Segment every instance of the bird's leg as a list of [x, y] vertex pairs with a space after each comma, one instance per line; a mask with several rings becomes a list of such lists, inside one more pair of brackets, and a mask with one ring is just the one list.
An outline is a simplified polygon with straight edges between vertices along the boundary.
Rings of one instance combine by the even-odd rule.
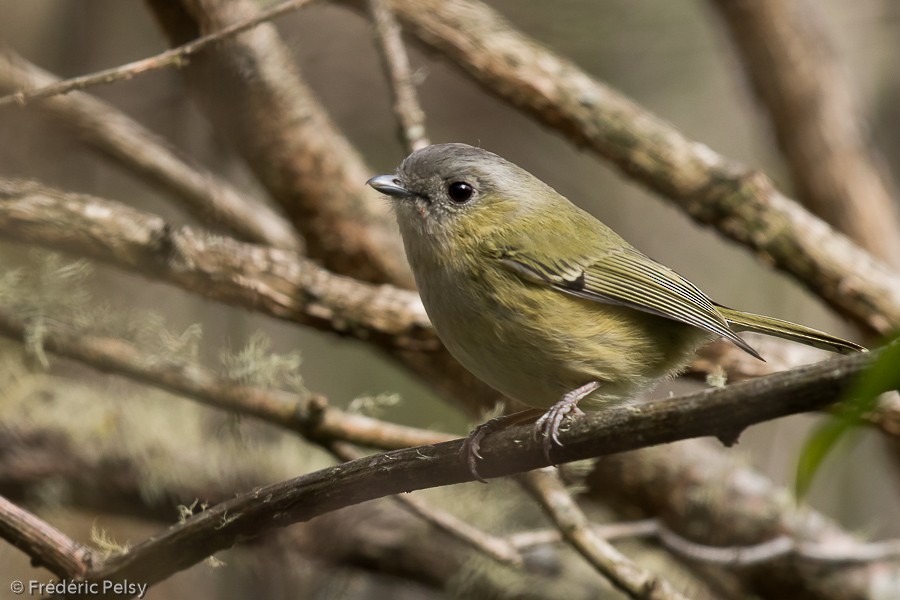
[[495, 417], [475, 427], [468, 435], [460, 449], [460, 454], [470, 471], [478, 481], [486, 484], [486, 480], [481, 477], [477, 470], [477, 460], [482, 458], [479, 452], [481, 441], [489, 434], [520, 423], [533, 421], [543, 413], [538, 409], [528, 409], [511, 414]]
[[564, 419], [571, 415], [580, 416], [584, 414], [576, 405], [579, 401], [600, 387], [600, 382], [592, 381], [567, 393], [542, 416], [536, 421], [534, 429], [535, 440], [543, 436], [543, 445], [544, 455], [548, 463], [554, 464], [550, 457], [550, 451], [554, 443], [560, 446], [562, 445], [558, 437], [560, 426]]

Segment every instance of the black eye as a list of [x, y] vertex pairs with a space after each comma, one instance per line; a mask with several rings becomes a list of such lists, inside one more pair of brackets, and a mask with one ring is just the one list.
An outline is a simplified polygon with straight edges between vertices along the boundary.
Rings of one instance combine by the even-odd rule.
[[466, 182], [454, 182], [448, 185], [448, 194], [451, 200], [458, 203], [463, 203], [468, 201], [474, 193], [474, 188]]

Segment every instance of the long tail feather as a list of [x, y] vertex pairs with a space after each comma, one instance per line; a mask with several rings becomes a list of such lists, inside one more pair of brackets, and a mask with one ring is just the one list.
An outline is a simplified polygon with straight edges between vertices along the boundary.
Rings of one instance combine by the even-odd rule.
[[787, 321], [771, 317], [736, 310], [721, 306], [716, 307], [725, 318], [731, 327], [738, 331], [752, 331], [786, 339], [828, 351], [844, 354], [868, 351], [864, 347], [854, 343], [820, 331]]

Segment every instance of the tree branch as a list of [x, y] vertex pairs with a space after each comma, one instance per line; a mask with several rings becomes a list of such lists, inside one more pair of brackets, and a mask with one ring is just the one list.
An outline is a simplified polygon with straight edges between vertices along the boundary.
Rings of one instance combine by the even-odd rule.
[[790, 274], [841, 313], [872, 330], [883, 333], [900, 324], [900, 276], [776, 190], [768, 178], [715, 153], [705, 145], [689, 140], [675, 128], [511, 27], [501, 16], [476, 0], [393, 0], [394, 8], [421, 40], [441, 51], [489, 91], [618, 166], [622, 173], [672, 200], [698, 222], [712, 226], [726, 236], [754, 250], [761, 259]]
[[[136, 381], [185, 396], [212, 407], [254, 417], [301, 434], [313, 440], [343, 440], [362, 445], [389, 449], [436, 443], [455, 437], [446, 434], [397, 425], [330, 407], [324, 397], [314, 394], [305, 397], [280, 390], [248, 386], [219, 376], [197, 364], [148, 355], [133, 344], [123, 339], [94, 335], [82, 331], [68, 330], [57, 323], [43, 332], [42, 343], [48, 350], [96, 369], [125, 376]], [[0, 334], [21, 341], [26, 334], [27, 323], [0, 307]]]
[[720, 16], [744, 65], [745, 73], [771, 121], [778, 144], [787, 161], [799, 199], [815, 213], [875, 255], [895, 266], [900, 266], [900, 210], [885, 173], [879, 170], [882, 160], [870, 145], [866, 125], [853, 97], [856, 87], [844, 77], [824, 27], [816, 4], [805, 0], [758, 0], [750, 3], [725, 0], [712, 0], [710, 4]]
[[[41, 425], [10, 419], [8, 412], [0, 429], [0, 492], [14, 502], [25, 503], [44, 499], [48, 480], [66, 489], [67, 506], [99, 514], [102, 523], [108, 515], [119, 515], [167, 525], [204, 506], [234, 497], [235, 492], [280, 479], [286, 470], [283, 459], [243, 461], [240, 446], [229, 443], [228, 437], [205, 441], [200, 445], [184, 445], [184, 440], [166, 440], [171, 443], [158, 446], [158, 438], [150, 442], [137, 435], [130, 437], [135, 444], [123, 452], [122, 446], [106, 444], [99, 449], [74, 441], [63, 415], [58, 426]], [[243, 545], [251, 552], [273, 547], [290, 561], [310, 560], [336, 566], [377, 565], [379, 572], [448, 588], [466, 565], [482, 560], [469, 545], [456, 544], [443, 534], [425, 535], [422, 520], [386, 499], [345, 509]], [[150, 454], [158, 460], [176, 462], [163, 478], [148, 484], [146, 459]], [[78, 571], [78, 555], [74, 552], [61, 560], [73, 563], [72, 569], [53, 572], [61, 578], [83, 577], [88, 569]], [[545, 573], [532, 574], [516, 571], [531, 584], [542, 588], [554, 585], [554, 579]], [[209, 470], [210, 457], [220, 453], [227, 468]]]
[[0, 106], [14, 104], [25, 105], [36, 100], [47, 98], [98, 85], [131, 79], [143, 73], [164, 68], [183, 67], [189, 57], [212, 45], [216, 44], [311, 3], [314, 0], [285, 0], [271, 9], [259, 13], [252, 18], [212, 34], [198, 38], [180, 47], [172, 49], [148, 58], [83, 76], [44, 85], [35, 89], [20, 90], [12, 94], [0, 98]]
[[596, 534], [589, 521], [566, 489], [555, 469], [545, 468], [523, 474], [518, 479], [525, 489], [534, 497], [557, 527], [565, 540], [577, 550], [593, 567], [607, 578], [613, 585], [626, 593], [632, 598], [640, 600], [687, 600], [670, 583], [641, 568], [614, 548], [611, 544]]
[[184, 227], [174, 227], [154, 215], [135, 210], [118, 203], [86, 195], [70, 194], [29, 182], [0, 179], [0, 228], [8, 238], [74, 253], [174, 284], [214, 300], [261, 311], [272, 316], [320, 329], [338, 332], [391, 346], [433, 350], [439, 347], [418, 296], [412, 292], [363, 283], [327, 272], [313, 262], [293, 252], [248, 244]]
[[[263, 24], [217, 47], [215, 52], [199, 53], [183, 71], [191, 91], [219, 133], [230, 140], [306, 241], [308, 254], [332, 271], [372, 282], [387, 282], [406, 287], [413, 285], [394, 219], [386, 204], [375, 201], [376, 194], [364, 185], [372, 173], [299, 76], [293, 59], [273, 25]], [[255, 3], [249, 0], [218, 1], [212, 0], [148, 0], [148, 4], [173, 45], [188, 43], [199, 35], [238, 26], [241, 22], [260, 18]]]
[[80, 577], [90, 572], [93, 561], [92, 551], [76, 542], [48, 523], [0, 496], [0, 537], [30, 556], [34, 565], [44, 567], [59, 577]]
[[[462, 440], [425, 447], [412, 448], [361, 459], [259, 489], [215, 506], [107, 561], [90, 575], [95, 579], [155, 582], [233, 544], [239, 539], [372, 499], [398, 493], [473, 480], [473, 475], [459, 457]], [[837, 358], [826, 363], [686, 396], [650, 401], [639, 407], [617, 406], [577, 419], [561, 437], [563, 445], [554, 452], [556, 461], [565, 462], [703, 435], [733, 435], [750, 424], [788, 414], [816, 409], [836, 400], [854, 377], [871, 362], [871, 355], [860, 354]], [[488, 436], [482, 445], [481, 475], [491, 477], [508, 475], [546, 466], [541, 442], [532, 438], [531, 426], [513, 428]]]
[[[222, 437], [194, 446], [177, 439], [160, 446], [155, 438], [150, 447], [139, 435], [132, 437], [136, 444], [123, 455], [121, 445], [104, 445], [98, 448], [73, 441], [72, 432], [66, 428], [66, 417], [62, 415], [59, 425], [38, 427], [6, 418], [0, 429], [0, 493], [19, 503], [40, 499], [49, 479], [67, 490], [68, 505], [95, 513], [119, 515], [171, 524], [176, 514], [175, 505], [180, 503], [183, 516], [191, 503], [199, 513], [198, 500], [215, 503], [234, 496], [235, 492], [278, 479], [287, 468], [282, 459], [242, 461], [241, 448]], [[253, 555], [267, 548], [295, 568], [298, 561], [312, 561], [325, 578], [338, 576], [346, 567], [357, 567], [376, 572], [376, 577], [388, 575], [419, 582], [467, 597], [526, 600], [540, 600], [558, 595], [560, 571], [565, 572], [567, 589], [577, 589], [579, 597], [588, 597], [597, 584], [594, 576], [557, 564], [558, 556], [552, 549], [525, 554], [525, 569], [491, 563], [486, 573], [482, 547], [476, 550], [440, 532], [429, 531], [428, 524], [387, 499], [349, 507], [237, 545]], [[162, 482], [157, 479], [148, 486], [145, 461], [148, 455], [174, 463]], [[485, 511], [514, 487], [500, 484], [481, 491], [486, 494], [474, 509]], [[472, 503], [466, 490], [447, 490], [455, 509], [469, 510]], [[221, 453], [226, 469], [209, 469], [210, 457]], [[270, 576], [279, 577], [280, 564], [268, 565]], [[495, 577], [500, 569], [516, 580], [511, 587], [509, 577]]]
[[[112, 106], [81, 92], [76, 92], [64, 97], [54, 97], [37, 104], [37, 108], [75, 132], [80, 139], [112, 158], [130, 171], [143, 177], [182, 200], [189, 213], [208, 225], [220, 225], [243, 240], [299, 251], [303, 244], [286, 220], [259, 200], [246, 199], [228, 183], [211, 172], [186, 162], [163, 140]], [[7, 48], [0, 55], [0, 89], [30, 88], [51, 85], [59, 81], [54, 76], [23, 59]]]

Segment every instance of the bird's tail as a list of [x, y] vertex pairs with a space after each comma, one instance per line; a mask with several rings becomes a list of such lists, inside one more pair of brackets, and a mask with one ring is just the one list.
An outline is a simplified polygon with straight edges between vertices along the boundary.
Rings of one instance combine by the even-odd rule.
[[752, 331], [786, 339], [824, 350], [845, 354], [868, 351], [864, 347], [854, 343], [814, 329], [776, 318], [740, 311], [721, 306], [716, 307], [735, 331]]

